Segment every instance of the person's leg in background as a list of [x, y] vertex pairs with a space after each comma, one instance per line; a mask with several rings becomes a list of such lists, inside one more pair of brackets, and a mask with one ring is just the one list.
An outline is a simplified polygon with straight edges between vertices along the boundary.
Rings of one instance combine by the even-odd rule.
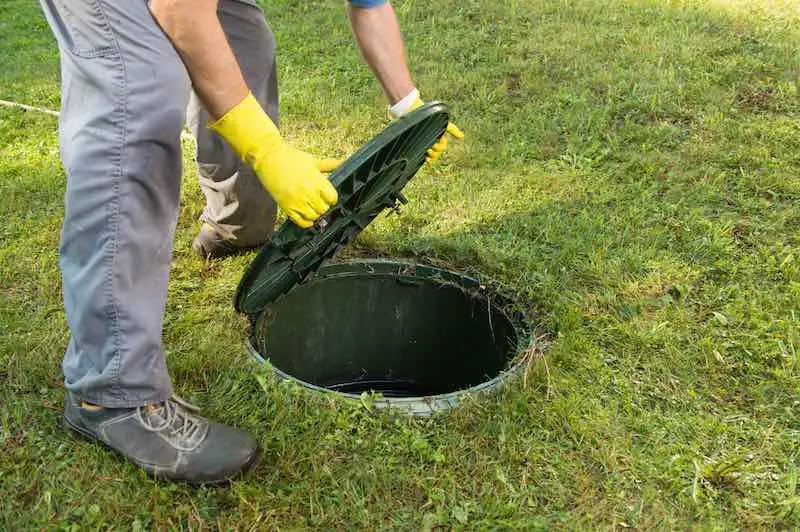
[[144, 0], [113, 2], [105, 0], [40, 0], [59, 45], [62, 79], [61, 149], [67, 184], [60, 254], [65, 308], [71, 336], [63, 364], [66, 388], [65, 421], [70, 428], [110, 446], [153, 474], [199, 482], [225, 480], [238, 472], [258, 454], [256, 444], [241, 431], [201, 419], [184, 402], [175, 399], [166, 366], [161, 337], [174, 232], [178, 213], [181, 170], [180, 136], [190, 89], [189, 78], [177, 53], [153, 19]]
[[[202, 215], [203, 225], [193, 244], [194, 251], [205, 257], [221, 257], [263, 244], [271, 235], [274, 228], [277, 207], [251, 168], [241, 160], [221, 138], [207, 127], [209, 116], [194, 94], [188, 108], [188, 123], [197, 140], [197, 159], [200, 184], [206, 198], [206, 206]], [[218, 10], [221, 23], [250, 90], [273, 121], [279, 124], [278, 93], [275, 39], [260, 9], [251, 2], [234, 0], [220, 0]]]

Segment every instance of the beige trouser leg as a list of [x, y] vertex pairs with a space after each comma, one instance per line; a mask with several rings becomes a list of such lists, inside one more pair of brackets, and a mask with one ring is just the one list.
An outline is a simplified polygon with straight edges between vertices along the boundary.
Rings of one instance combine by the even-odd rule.
[[[195, 95], [192, 95], [187, 114], [187, 121], [197, 140], [197, 160], [200, 185], [206, 198], [206, 205], [202, 217], [203, 221], [213, 226], [227, 242], [236, 247], [254, 247], [266, 241], [273, 231], [277, 209], [274, 201], [264, 188], [251, 168], [241, 161], [220, 136], [207, 128], [209, 116]], [[219, 5], [219, 16], [224, 30], [242, 70], [245, 80], [255, 97], [277, 125], [279, 120], [275, 39], [259, 8], [249, 3], [232, 0], [220, 0]]]

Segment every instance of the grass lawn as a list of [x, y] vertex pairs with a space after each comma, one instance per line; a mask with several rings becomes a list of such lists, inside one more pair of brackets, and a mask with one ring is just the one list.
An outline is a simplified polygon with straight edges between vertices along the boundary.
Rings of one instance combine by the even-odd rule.
[[[800, 205], [800, 8], [794, 0], [524, 0], [504, 2], [396, 0], [416, 80], [426, 97], [447, 100], [467, 137], [450, 151], [443, 163], [421, 172], [407, 190], [411, 203], [402, 217], [380, 218], [358, 241], [370, 253], [433, 259], [473, 271], [534, 306], [549, 345], [544, 364], [497, 396], [472, 402], [452, 415], [420, 420], [370, 414], [365, 408], [320, 402], [290, 386], [258, 381], [243, 345], [247, 321], [233, 310], [231, 296], [251, 255], [205, 263], [189, 252], [203, 202], [188, 152], [164, 335], [171, 371], [181, 394], [202, 406], [208, 415], [251, 431], [262, 443], [266, 457], [255, 473], [225, 489], [198, 489], [149, 481], [140, 471], [94, 444], [72, 438], [58, 426], [63, 395], [60, 361], [68, 336], [62, 307], [57, 253], [65, 179], [59, 163], [55, 118], [0, 107], [0, 528], [239, 529], [277, 528], [402, 529], [436, 528], [800, 528]], [[345, 156], [383, 127], [386, 119], [380, 89], [356, 54], [341, 2], [278, 0], [263, 3], [279, 44], [283, 121], [288, 138], [320, 155]], [[58, 108], [57, 50], [35, 0], [4, 0], [0, 12], [0, 98]]]

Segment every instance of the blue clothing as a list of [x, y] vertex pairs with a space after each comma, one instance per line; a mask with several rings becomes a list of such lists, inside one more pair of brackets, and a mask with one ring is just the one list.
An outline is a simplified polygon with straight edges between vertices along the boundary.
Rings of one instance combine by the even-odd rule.
[[348, 0], [350, 4], [356, 7], [363, 8], [369, 8], [376, 7], [380, 5], [385, 4], [387, 0]]

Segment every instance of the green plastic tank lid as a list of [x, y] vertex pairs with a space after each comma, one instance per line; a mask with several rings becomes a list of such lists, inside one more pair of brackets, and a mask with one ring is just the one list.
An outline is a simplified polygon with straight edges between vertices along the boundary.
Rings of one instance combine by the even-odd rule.
[[239, 284], [235, 299], [235, 310], [253, 315], [260, 313], [267, 304], [273, 302], [307, 279], [329, 258], [356, 236], [383, 210], [396, 208], [407, 201], [400, 191], [424, 163], [427, 150], [445, 133], [449, 118], [447, 107], [440, 102], [430, 102], [392, 123], [338, 167], [328, 178], [338, 191], [339, 201], [312, 229], [303, 229], [288, 220], [279, 228], [249, 266]]

